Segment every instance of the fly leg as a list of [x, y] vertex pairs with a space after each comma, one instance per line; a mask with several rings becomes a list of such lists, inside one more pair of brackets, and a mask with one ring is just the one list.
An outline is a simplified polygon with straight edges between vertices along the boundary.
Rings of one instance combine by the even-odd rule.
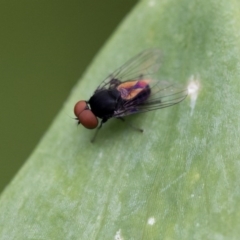
[[102, 119], [100, 124], [96, 131], [95, 132], [95, 133], [92, 139], [91, 138], [91, 142], [92, 144], [95, 140], [97, 135], [103, 124], [104, 123], [108, 120], [106, 119]]
[[95, 140], [97, 135], [103, 124], [103, 122], [102, 120], [99, 126], [95, 132], [93, 138], [92, 137], [91, 142], [92, 144]]
[[124, 122], [125, 122], [132, 128], [137, 131], [142, 132], [144, 131], [142, 130], [144, 129], [138, 128], [134, 126], [130, 123], [125, 121], [125, 119], [121, 117], [116, 118]]

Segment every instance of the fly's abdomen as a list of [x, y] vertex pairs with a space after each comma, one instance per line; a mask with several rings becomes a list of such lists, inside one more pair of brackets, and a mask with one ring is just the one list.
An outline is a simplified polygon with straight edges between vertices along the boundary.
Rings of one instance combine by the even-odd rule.
[[144, 80], [132, 81], [127, 82], [120, 84], [117, 88], [118, 90], [121, 94], [121, 98], [124, 100], [128, 101], [135, 100], [139, 100], [139, 102], [145, 101], [150, 95], [151, 91], [149, 85], [149, 84], [151, 80], [147, 79], [142, 79]]
[[137, 105], [138, 105], [145, 102], [149, 97], [151, 93], [151, 89], [150, 89], [149, 85], [148, 85], [134, 97], [133, 100], [136, 104]]

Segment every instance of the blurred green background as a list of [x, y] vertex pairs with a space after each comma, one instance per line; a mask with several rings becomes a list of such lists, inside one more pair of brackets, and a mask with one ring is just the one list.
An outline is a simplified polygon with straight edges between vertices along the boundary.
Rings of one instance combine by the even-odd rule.
[[[137, 0], [118, 1], [106, 0], [98, 1], [74, 0], [61, 2], [48, 0], [36, 1], [0, 1], [0, 71], [1, 75], [0, 82], [0, 100], [1, 104], [0, 133], [0, 192], [1, 192], [31, 153], [70, 93], [71, 89], [81, 76], [91, 60], [112, 33], [118, 24], [137, 2]], [[70, 108], [67, 117], [72, 113]]]

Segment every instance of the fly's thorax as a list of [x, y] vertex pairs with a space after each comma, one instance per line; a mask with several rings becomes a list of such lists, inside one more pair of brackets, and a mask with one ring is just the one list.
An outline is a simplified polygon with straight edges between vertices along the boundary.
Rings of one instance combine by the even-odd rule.
[[119, 105], [119, 101], [121, 101], [121, 96], [120, 92], [116, 89], [106, 89], [99, 91], [95, 92], [88, 102], [90, 106], [91, 110], [94, 114], [96, 116], [100, 118], [110, 118], [113, 116], [114, 112], [117, 108]]

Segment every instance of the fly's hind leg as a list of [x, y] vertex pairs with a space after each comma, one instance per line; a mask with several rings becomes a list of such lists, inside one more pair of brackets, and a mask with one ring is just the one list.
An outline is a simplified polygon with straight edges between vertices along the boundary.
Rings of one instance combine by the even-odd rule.
[[136, 127], [130, 123], [125, 121], [125, 119], [121, 117], [116, 118], [122, 121], [127, 123], [130, 127], [139, 132], [143, 132], [143, 129]]

